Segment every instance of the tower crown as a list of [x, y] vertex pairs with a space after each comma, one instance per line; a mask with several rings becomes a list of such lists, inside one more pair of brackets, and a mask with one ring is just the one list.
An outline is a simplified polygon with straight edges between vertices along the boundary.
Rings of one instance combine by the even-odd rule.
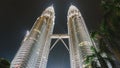
[[41, 16], [54, 17], [55, 13], [53, 5], [50, 6], [46, 9], [44, 10]]
[[76, 15], [80, 15], [81, 16], [80, 12], [79, 12], [78, 8], [73, 5], [71, 5], [68, 10], [68, 18], [73, 16]]

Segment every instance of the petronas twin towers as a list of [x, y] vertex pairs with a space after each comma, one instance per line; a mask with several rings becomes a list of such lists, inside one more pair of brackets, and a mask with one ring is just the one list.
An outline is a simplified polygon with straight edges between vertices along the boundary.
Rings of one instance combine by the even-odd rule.
[[[68, 33], [66, 34], [53, 34], [53, 30], [55, 21], [55, 12], [53, 6], [49, 6], [48, 8], [44, 10], [40, 17], [37, 19], [30, 32], [28, 33], [27, 34], [21, 44], [21, 46], [13, 60], [11, 64], [11, 68], [46, 68], [49, 54], [50, 52], [54, 47], [58, 41], [61, 41], [69, 52], [70, 58], [70, 67], [73, 68], [84, 68], [84, 60], [86, 56], [91, 54], [93, 52], [90, 49], [90, 48], [92, 44], [89, 34], [84, 21], [82, 16], [79, 10], [73, 5], [71, 5], [68, 10], [67, 21]], [[51, 41], [52, 39], [56, 39], [56, 41], [51, 46]], [[65, 41], [62, 39], [68, 39], [69, 44], [67, 45]]]

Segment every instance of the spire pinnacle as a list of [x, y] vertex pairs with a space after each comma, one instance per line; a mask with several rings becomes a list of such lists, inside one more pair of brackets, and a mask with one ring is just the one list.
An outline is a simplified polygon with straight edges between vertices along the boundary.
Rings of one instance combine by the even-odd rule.
[[42, 16], [48, 16], [51, 17], [49, 16], [54, 16], [55, 13], [54, 9], [53, 4], [51, 5], [45, 9], [43, 13], [42, 12]]
[[70, 17], [77, 14], [78, 16], [80, 14], [79, 9], [75, 6], [71, 4], [68, 10], [68, 16]]

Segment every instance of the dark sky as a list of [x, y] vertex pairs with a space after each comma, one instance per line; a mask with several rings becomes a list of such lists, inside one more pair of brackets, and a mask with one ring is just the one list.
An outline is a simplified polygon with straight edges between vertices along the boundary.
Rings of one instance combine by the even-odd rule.
[[[0, 0], [0, 57], [6, 58], [10, 60], [11, 61], [15, 55], [15, 54], [20, 46], [20, 44], [27, 30], [30, 30], [35, 21], [41, 14], [44, 9], [48, 6], [52, 4], [54, 5], [56, 16], [55, 22], [55, 26], [54, 33], [67, 33], [67, 25], [66, 27], [67, 19], [67, 14], [68, 8], [71, 3], [73, 4], [81, 11], [82, 15], [83, 16], [89, 30], [89, 31], [93, 30], [98, 27], [99, 24], [101, 19], [102, 14], [100, 8], [100, 0]], [[55, 51], [57, 52], [57, 48], [64, 51], [66, 52], [63, 56], [63, 58], [62, 62], [64, 62], [63, 60], [66, 59], [67, 56], [70, 57], [67, 55], [66, 57], [67, 52], [65, 49], [60, 49], [62, 47], [58, 46], [59, 47], [55, 46], [57, 47]], [[60, 55], [62, 57], [61, 53], [56, 55], [58, 56]], [[60, 59], [59, 57], [56, 58], [57, 61], [57, 58]], [[55, 62], [53, 63], [58, 63], [56, 62]], [[60, 68], [65, 68], [63, 67], [62, 67]], [[51, 58], [50, 60], [52, 60]], [[52, 66], [51, 68], [53, 68]]]

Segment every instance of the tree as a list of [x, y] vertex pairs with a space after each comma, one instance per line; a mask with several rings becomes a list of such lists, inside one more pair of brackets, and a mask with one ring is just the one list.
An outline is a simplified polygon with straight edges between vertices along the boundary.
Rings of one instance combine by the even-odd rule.
[[98, 52], [95, 48], [95, 47], [92, 46], [91, 49], [93, 52], [93, 54], [92, 55], [88, 55], [84, 61], [85, 61], [86, 67], [87, 68], [109, 68], [109, 66], [108, 64], [109, 62], [112, 67], [114, 66], [112, 59], [111, 59], [106, 56], [102, 56], [102, 52]]
[[103, 19], [101, 23], [100, 27], [97, 32], [98, 34], [101, 38], [98, 39], [103, 40], [100, 42], [104, 42], [106, 45], [105, 44], [106, 48], [107, 49], [112, 53], [110, 54], [114, 54], [114, 57], [118, 59], [120, 62], [120, 48], [119, 50], [120, 46], [119, 44], [120, 38], [119, 40], [120, 36], [120, 29], [119, 31], [120, 27], [120, 0], [101, 0], [101, 5], [103, 9], [104, 14]]
[[[107, 61], [111, 62], [112, 66], [115, 68], [114, 65], [112, 58], [113, 58], [120, 61], [120, 42], [119, 44], [120, 38], [120, 0], [101, 0], [101, 5], [103, 12], [104, 16], [103, 14], [103, 19], [102, 19], [100, 27], [91, 33], [91, 37], [95, 42], [97, 39], [98, 46], [97, 44], [98, 48], [96, 49], [95, 47], [93, 48], [94, 52], [92, 55], [88, 56], [87, 56], [85, 61], [92, 65], [93, 67], [97, 68], [101, 67], [97, 65], [97, 61], [98, 61], [99, 61], [100, 65], [104, 65], [100, 63], [103, 62], [106, 60], [109, 60]], [[101, 53], [105, 53], [107, 57], [108, 58], [102, 57]], [[97, 60], [95, 59], [97, 58]], [[102, 68], [104, 68], [103, 66]], [[98, 49], [100, 50], [97, 50]], [[106, 66], [106, 63], [105, 64]]]
[[10, 66], [10, 62], [7, 60], [3, 58], [0, 58], [0, 68], [9, 68]]

